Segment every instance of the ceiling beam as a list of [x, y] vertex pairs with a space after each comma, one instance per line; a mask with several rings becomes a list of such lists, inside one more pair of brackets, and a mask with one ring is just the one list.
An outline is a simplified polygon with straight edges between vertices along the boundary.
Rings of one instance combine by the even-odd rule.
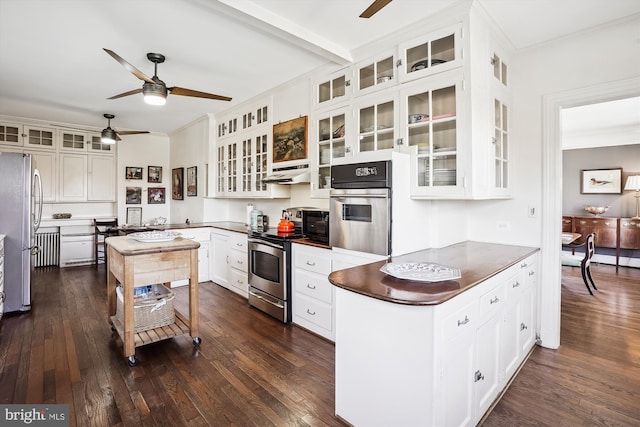
[[236, 11], [233, 15], [261, 30], [282, 38], [296, 45], [321, 56], [337, 64], [346, 65], [350, 64], [354, 61], [349, 50], [315, 33], [300, 25], [270, 11], [260, 6], [252, 0], [218, 0], [218, 2], [223, 4]]

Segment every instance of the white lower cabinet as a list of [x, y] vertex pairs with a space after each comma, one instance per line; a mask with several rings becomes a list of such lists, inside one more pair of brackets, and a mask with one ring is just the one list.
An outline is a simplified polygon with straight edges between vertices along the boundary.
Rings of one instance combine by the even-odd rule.
[[211, 268], [211, 280], [215, 283], [233, 291], [246, 298], [248, 297], [248, 251], [247, 247], [248, 243], [246, 234], [219, 229], [212, 229], [210, 245], [212, 249], [210, 262]]
[[536, 263], [538, 254], [534, 254], [450, 300], [434, 306], [420, 306], [389, 303], [335, 287], [336, 345], [336, 414], [353, 425], [383, 425], [406, 426], [424, 425], [445, 426], [475, 426], [508, 383], [535, 343], [535, 290], [537, 286]]
[[68, 235], [62, 234], [60, 240], [60, 267], [67, 267], [81, 265], [91, 264], [95, 262], [94, 253], [95, 247], [93, 234], [70, 234]]
[[[204, 282], [210, 280], [209, 255], [210, 236], [211, 228], [205, 227], [200, 228], [192, 228], [168, 230], [166, 231], [174, 231], [180, 233], [185, 238], [197, 241], [201, 244], [198, 250], [198, 282]], [[179, 280], [171, 282], [171, 287], [184, 286], [189, 284], [188, 279]]]

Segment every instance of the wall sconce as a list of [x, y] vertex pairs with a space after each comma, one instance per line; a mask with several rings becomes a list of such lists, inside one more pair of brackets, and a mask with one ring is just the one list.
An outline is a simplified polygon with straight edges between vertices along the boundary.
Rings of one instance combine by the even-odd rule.
[[636, 210], [635, 215], [630, 219], [636, 220], [640, 220], [640, 175], [633, 176], [628, 176], [624, 190], [629, 191], [636, 191], [634, 196], [636, 200]]

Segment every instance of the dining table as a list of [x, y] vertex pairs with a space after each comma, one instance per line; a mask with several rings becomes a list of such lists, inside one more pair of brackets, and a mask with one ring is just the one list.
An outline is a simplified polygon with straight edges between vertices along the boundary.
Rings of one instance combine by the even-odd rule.
[[562, 244], [567, 245], [572, 243], [581, 237], [581, 234], [577, 233], [562, 232], [561, 236]]

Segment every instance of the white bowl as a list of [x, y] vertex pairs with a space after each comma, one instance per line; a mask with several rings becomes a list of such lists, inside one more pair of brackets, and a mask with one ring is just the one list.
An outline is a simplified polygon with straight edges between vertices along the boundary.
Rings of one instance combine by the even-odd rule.
[[604, 213], [608, 210], [610, 206], [585, 206], [584, 209], [588, 212], [596, 216], [597, 216]]

